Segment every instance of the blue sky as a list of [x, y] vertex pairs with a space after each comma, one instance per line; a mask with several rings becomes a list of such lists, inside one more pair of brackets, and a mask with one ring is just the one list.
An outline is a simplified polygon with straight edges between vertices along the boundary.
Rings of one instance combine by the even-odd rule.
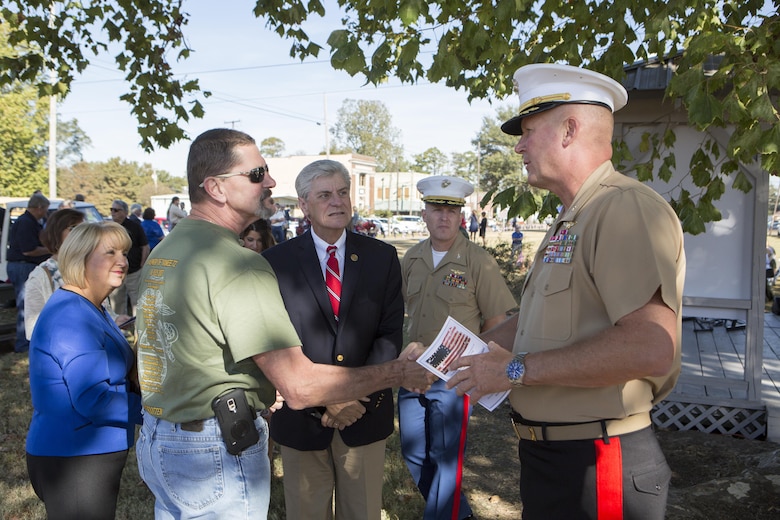
[[[191, 138], [213, 127], [233, 127], [249, 133], [258, 141], [271, 136], [281, 138], [286, 144], [286, 154], [316, 154], [325, 148], [325, 117], [332, 127], [344, 99], [378, 100], [385, 104], [392, 116], [394, 126], [399, 129], [407, 158], [434, 146], [447, 154], [474, 150], [471, 144], [485, 117], [494, 117], [497, 107], [512, 100], [476, 100], [469, 104], [465, 92], [430, 84], [402, 85], [395, 80], [382, 87], [364, 86], [362, 79], [331, 68], [327, 50], [316, 59], [302, 63], [289, 57], [290, 43], [269, 30], [252, 13], [254, 2], [250, 0], [233, 0], [217, 3], [204, 0], [187, 0], [183, 9], [192, 15], [184, 33], [193, 52], [186, 62], [172, 64], [174, 72], [199, 79], [202, 89], [212, 91], [213, 97], [203, 100], [207, 115], [184, 126]], [[62, 120], [76, 119], [94, 144], [85, 151], [85, 161], [101, 161], [114, 157], [147, 163], [176, 175], [184, 175], [188, 142], [147, 154], [138, 145], [139, 139], [129, 107], [118, 99], [127, 87], [109, 54], [99, 57], [73, 84], [71, 93], [57, 108]], [[305, 26], [311, 37], [322, 44], [331, 30], [338, 28], [338, 16], [331, 15], [327, 20]], [[325, 8], [336, 3], [330, 0]]]

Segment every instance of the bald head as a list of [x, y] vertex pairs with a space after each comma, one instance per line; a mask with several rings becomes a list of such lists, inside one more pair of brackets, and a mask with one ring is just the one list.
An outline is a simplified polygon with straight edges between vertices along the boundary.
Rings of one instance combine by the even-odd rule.
[[564, 129], [566, 145], [563, 150], [569, 150], [579, 167], [588, 172], [605, 161], [610, 159], [612, 155], [612, 138], [614, 127], [614, 117], [610, 110], [602, 106], [589, 104], [567, 104], [550, 111], [558, 120]]

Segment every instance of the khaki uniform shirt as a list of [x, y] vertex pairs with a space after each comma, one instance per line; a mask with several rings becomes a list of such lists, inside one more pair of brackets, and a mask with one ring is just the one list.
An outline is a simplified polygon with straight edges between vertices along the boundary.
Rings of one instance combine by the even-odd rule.
[[646, 185], [616, 172], [610, 162], [606, 162], [593, 172], [580, 189], [572, 204], [550, 228], [537, 253], [523, 289], [513, 352], [536, 352], [561, 348], [592, 336], [612, 326], [623, 317], [645, 305], [660, 287], [663, 300], [677, 315], [677, 347], [673, 370], [663, 377], [632, 380], [620, 385], [597, 388], [538, 386], [514, 388], [510, 395], [512, 407], [528, 420], [548, 422], [586, 422], [602, 419], [618, 419], [649, 410], [672, 390], [679, 374], [681, 363], [681, 305], [685, 267], [682, 232], [678, 217], [663, 198]]
[[479, 333], [484, 319], [501, 315], [516, 307], [516, 303], [504, 280], [495, 259], [484, 250], [458, 233], [456, 241], [434, 270], [430, 238], [410, 248], [401, 262], [403, 291], [408, 318], [406, 322], [409, 341], [421, 341], [426, 347], [432, 343], [449, 315], [473, 332]]

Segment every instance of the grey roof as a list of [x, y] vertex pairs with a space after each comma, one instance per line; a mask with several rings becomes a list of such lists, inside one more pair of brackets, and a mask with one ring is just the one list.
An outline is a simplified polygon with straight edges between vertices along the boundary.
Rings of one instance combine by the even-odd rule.
[[[626, 76], [622, 81], [623, 86], [628, 90], [665, 90], [669, 84], [672, 76], [677, 67], [677, 63], [682, 55], [682, 51], [674, 56], [668, 58], [662, 62], [660, 59], [656, 59], [645, 61], [639, 61], [625, 67], [624, 69]], [[705, 61], [704, 66], [705, 74], [710, 73], [718, 68], [723, 58], [722, 56], [711, 56]]]

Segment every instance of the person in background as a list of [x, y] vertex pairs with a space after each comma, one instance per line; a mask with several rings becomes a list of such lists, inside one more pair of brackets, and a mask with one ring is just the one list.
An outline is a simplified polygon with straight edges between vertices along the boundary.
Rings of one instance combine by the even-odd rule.
[[57, 209], [59, 210], [62, 209], [70, 209], [75, 207], [75, 203], [74, 201], [69, 199], [66, 199], [62, 201]]
[[[257, 253], [259, 253], [275, 245], [275, 242], [268, 223], [267, 219], [259, 219], [247, 227], [239, 236], [242, 246]], [[273, 414], [276, 410], [275, 406], [271, 406], [262, 417], [269, 423]], [[268, 454], [270, 459], [273, 460], [274, 443], [269, 437], [268, 446]], [[281, 396], [277, 391], [277, 401], [279, 407], [284, 400]]]
[[300, 236], [309, 230], [311, 224], [308, 218], [304, 217], [300, 219], [296, 228], [296, 236]]
[[82, 194], [75, 194], [74, 199], [76, 201], [81, 202], [85, 202], [85, 196]]
[[113, 311], [120, 315], [133, 315], [135, 310], [138, 297], [138, 285], [140, 274], [140, 270], [149, 255], [150, 249], [147, 237], [141, 224], [136, 222], [128, 217], [128, 205], [123, 201], [118, 199], [113, 201], [110, 211], [112, 220], [126, 229], [131, 239], [131, 244], [128, 254], [128, 268], [124, 283], [111, 293], [110, 300]]
[[[429, 238], [415, 245], [406, 252], [401, 263], [404, 296], [408, 318], [406, 324], [409, 339], [429, 346], [437, 336], [447, 317], [451, 316], [472, 332], [480, 333], [503, 321], [509, 311], [516, 307], [516, 303], [506, 284], [495, 259], [459, 231], [461, 210], [467, 197], [473, 192], [473, 186], [465, 180], [451, 176], [432, 176], [418, 181], [417, 188], [425, 205], [421, 215], [429, 230]], [[444, 381], [438, 379], [424, 395], [402, 389], [398, 393], [399, 422], [402, 454], [419, 490], [426, 501], [423, 519], [431, 520], [471, 518], [472, 512], [460, 485], [465, 452], [467, 428], [471, 410], [469, 399], [461, 397], [445, 387]]]
[[274, 240], [278, 245], [286, 240], [285, 231], [286, 218], [284, 210], [281, 204], [275, 203], [275, 211], [269, 219]]
[[479, 230], [479, 221], [477, 215], [476, 210], [472, 210], [471, 214], [469, 218], [469, 238], [472, 242], [476, 240], [477, 233]]
[[41, 240], [43, 244], [53, 255], [33, 269], [25, 285], [25, 330], [27, 339], [31, 338], [34, 326], [44, 305], [56, 289], [60, 288], [63, 284], [58, 265], [58, 252], [63, 242], [72, 229], [84, 221], [84, 215], [77, 210], [66, 208], [55, 211], [48, 220], [46, 228], [41, 232]]
[[167, 216], [169, 231], [172, 231], [177, 224], [183, 219], [186, 218], [187, 214], [180, 206], [180, 199], [178, 196], [174, 196], [172, 199], [168, 209]]
[[164, 238], [164, 232], [162, 228], [155, 218], [156, 214], [155, 210], [151, 207], [147, 207], [142, 214], [143, 219], [141, 223], [142, 228], [147, 238], [150, 251]]
[[511, 236], [512, 242], [512, 247], [511, 251], [512, 257], [518, 267], [522, 265], [524, 261], [523, 247], [523, 243], [524, 235], [521, 229], [520, 225], [515, 225], [514, 230]]
[[[457, 370], [447, 386], [476, 399], [493, 392], [510, 391], [511, 416], [519, 441], [518, 452], [521, 466], [519, 484], [524, 519], [617, 518], [631, 520], [664, 520], [671, 472], [652, 428], [651, 409], [673, 389], [681, 369], [682, 300], [686, 261], [680, 220], [668, 203], [650, 187], [615, 170], [611, 162], [615, 111], [625, 106], [629, 97], [624, 87], [612, 78], [581, 68], [554, 63], [523, 66], [513, 75], [520, 99], [520, 113], [502, 125], [503, 132], [520, 136], [514, 151], [523, 155], [530, 185], [557, 194], [563, 207], [544, 238], [524, 283], [518, 314], [486, 335], [489, 353], [462, 357], [450, 365]], [[501, 347], [513, 344], [511, 352]]]
[[130, 239], [122, 227], [112, 222], [81, 223], [71, 231], [59, 251], [59, 267], [64, 283], [45, 304], [32, 334], [30, 353], [30, 384], [33, 412], [26, 443], [28, 473], [35, 493], [44, 503], [49, 519], [114, 518], [121, 477], [129, 449], [134, 445], [135, 425], [141, 423], [141, 399], [133, 380], [134, 353], [119, 328], [101, 305], [111, 291], [122, 283], [127, 269], [126, 254], [130, 246]]
[[241, 234], [240, 238], [243, 242], [243, 246], [256, 252], [259, 253], [268, 249], [276, 244], [267, 219], [258, 219], [247, 227]]
[[[265, 258], [239, 245], [239, 234], [259, 217], [268, 218], [273, 212], [271, 188], [276, 185], [253, 137], [232, 129], [212, 129], [198, 136], [191, 144], [187, 164], [187, 179], [192, 212], [156, 247], [141, 273], [141, 303], [136, 326], [139, 374], [145, 416], [136, 449], [140, 474], [155, 497], [156, 518], [218, 518], [264, 520], [268, 514], [271, 472], [267, 450], [268, 428], [261, 414], [276, 403], [276, 388], [291, 408], [296, 410], [353, 401], [384, 388], [401, 385], [424, 390], [430, 382], [427, 372], [416, 361], [422, 345], [412, 343], [395, 361], [355, 368], [313, 363], [302, 351], [300, 341], [285, 308], [274, 273]], [[226, 390], [232, 393], [226, 403], [243, 414], [237, 430], [226, 420], [224, 434], [212, 405]]]
[[479, 225], [479, 235], [482, 240], [482, 246], [485, 247], [486, 245], [486, 233], [488, 222], [488, 220], [486, 216], [486, 212], [483, 211], [481, 214], [482, 218]]
[[143, 223], [142, 222], [142, 214], [143, 208], [141, 204], [135, 203], [130, 206], [130, 212], [128, 218], [134, 221], [139, 224]]
[[10, 228], [8, 239], [7, 262], [7, 273], [14, 289], [17, 310], [16, 337], [14, 351], [20, 353], [27, 352], [29, 348], [29, 342], [26, 336], [24, 310], [25, 284], [30, 274], [35, 267], [50, 257], [50, 251], [41, 243], [40, 236], [43, 229], [42, 222], [47, 214], [49, 206], [49, 200], [39, 192], [35, 192], [29, 200], [27, 209]]
[[[396, 359], [401, 350], [403, 319], [400, 268], [397, 251], [393, 246], [346, 230], [350, 222], [350, 174], [341, 163], [331, 160], [318, 160], [304, 167], [295, 180], [300, 208], [311, 223], [310, 231], [265, 251], [263, 255], [274, 269], [285, 306], [303, 344], [303, 353], [314, 362], [352, 367], [376, 364]], [[341, 520], [381, 520], [382, 489], [386, 439], [394, 430], [394, 410], [392, 388], [384, 388], [364, 398], [329, 406], [294, 410], [285, 405], [273, 415], [271, 437], [281, 446], [287, 518], [329, 518], [335, 502], [335, 518]]]

